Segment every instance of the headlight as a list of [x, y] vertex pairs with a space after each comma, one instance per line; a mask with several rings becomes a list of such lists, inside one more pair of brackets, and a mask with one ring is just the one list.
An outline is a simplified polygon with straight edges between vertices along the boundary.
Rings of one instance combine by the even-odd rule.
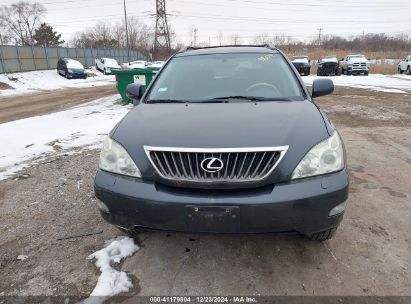
[[337, 131], [334, 131], [334, 134], [325, 140], [321, 142], [312, 148], [303, 158], [295, 169], [292, 175], [291, 179], [295, 179], [312, 176], [320, 175], [324, 174], [338, 171], [344, 169], [344, 151], [342, 142]]
[[135, 177], [141, 177], [141, 173], [125, 149], [119, 144], [108, 136], [107, 136], [104, 142], [102, 150], [100, 156], [100, 160], [99, 167], [100, 169], [114, 173]]
[[72, 69], [68, 69], [68, 73], [73, 73], [73, 70]]

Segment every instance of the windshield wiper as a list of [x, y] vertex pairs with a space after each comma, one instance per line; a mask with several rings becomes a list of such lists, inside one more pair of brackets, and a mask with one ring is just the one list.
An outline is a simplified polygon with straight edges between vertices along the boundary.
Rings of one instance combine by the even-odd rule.
[[211, 102], [229, 102], [230, 99], [241, 99], [251, 101], [292, 101], [291, 99], [287, 98], [278, 97], [272, 98], [263, 97], [253, 96], [245, 96], [239, 95], [237, 96], [231, 96], [217, 97], [215, 98], [198, 101], [199, 102], [204, 102], [202, 103]]
[[152, 99], [150, 100], [146, 100], [146, 103], [188, 103], [189, 101], [182, 100], [166, 99]]
[[252, 96], [247, 96], [237, 95], [235, 96], [226, 96], [213, 98], [207, 101], [217, 101], [221, 100], [225, 101], [231, 99], [243, 99], [253, 101], [261, 101], [266, 99], [264, 97]]

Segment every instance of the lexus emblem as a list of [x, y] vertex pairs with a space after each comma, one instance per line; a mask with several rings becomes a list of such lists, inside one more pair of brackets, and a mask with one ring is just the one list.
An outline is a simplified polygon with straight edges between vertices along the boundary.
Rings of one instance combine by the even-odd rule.
[[220, 171], [223, 167], [223, 163], [221, 159], [214, 157], [209, 157], [202, 160], [202, 161], [200, 165], [203, 170], [210, 173], [214, 173]]

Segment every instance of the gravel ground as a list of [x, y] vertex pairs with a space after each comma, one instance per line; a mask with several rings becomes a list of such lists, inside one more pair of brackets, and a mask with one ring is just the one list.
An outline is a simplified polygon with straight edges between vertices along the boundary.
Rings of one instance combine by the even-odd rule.
[[[129, 273], [135, 287], [127, 295], [319, 295], [411, 295], [411, 238], [410, 233], [411, 211], [411, 108], [409, 95], [381, 93], [338, 87], [334, 95], [317, 99], [320, 105], [338, 126], [346, 145], [351, 182], [347, 213], [338, 232], [332, 240], [322, 243], [311, 242], [297, 236], [257, 235], [246, 236], [200, 235], [158, 232], [141, 234], [139, 242], [142, 248], [133, 256], [125, 260], [118, 268]], [[51, 159], [26, 169], [11, 179], [0, 181], [0, 291], [7, 295], [67, 295], [87, 297], [95, 286], [99, 273], [94, 264], [86, 259], [89, 254], [103, 247], [104, 241], [122, 234], [117, 229], [104, 222], [98, 213], [93, 192], [93, 179], [98, 160], [98, 151], [84, 151], [77, 154]], [[24, 261], [17, 260], [17, 255], [27, 255], [28, 259]]]

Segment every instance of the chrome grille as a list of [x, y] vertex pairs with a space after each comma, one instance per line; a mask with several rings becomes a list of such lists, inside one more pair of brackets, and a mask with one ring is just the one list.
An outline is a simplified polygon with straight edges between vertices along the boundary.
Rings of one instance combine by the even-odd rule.
[[[271, 173], [284, 155], [289, 146], [262, 148], [240, 148], [208, 149], [157, 147], [145, 146], [145, 151], [158, 174], [163, 178], [180, 181], [201, 182], [231, 182], [258, 181], [263, 179]], [[223, 165], [222, 169], [217, 172], [208, 172], [202, 168], [201, 163], [208, 158], [216, 158], [220, 159]]]

